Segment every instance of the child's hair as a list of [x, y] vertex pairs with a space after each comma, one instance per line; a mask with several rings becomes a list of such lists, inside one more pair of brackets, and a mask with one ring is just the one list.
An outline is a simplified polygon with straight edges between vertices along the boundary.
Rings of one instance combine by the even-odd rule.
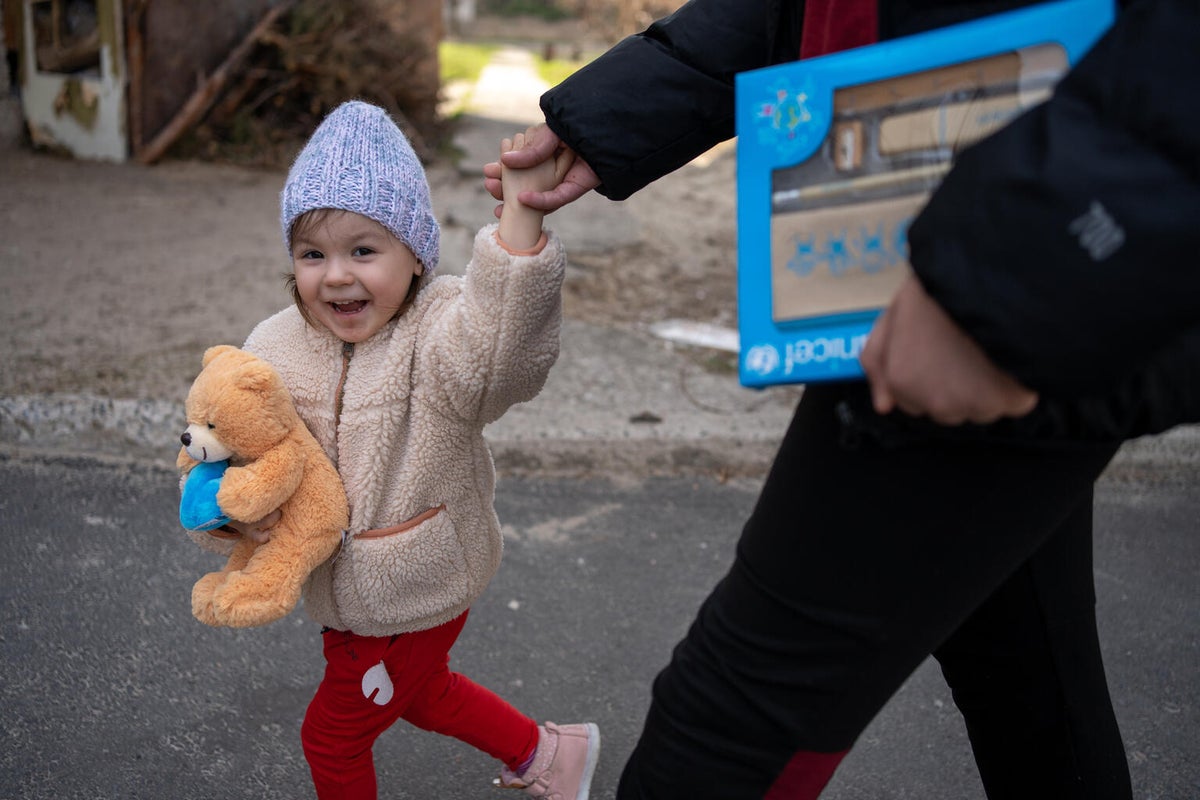
[[[330, 215], [342, 209], [318, 208], [303, 213], [292, 222], [286, 237], [288, 242], [309, 234], [327, 220]], [[309, 325], [315, 328], [320, 326], [311, 316], [299, 293], [295, 273], [290, 271], [284, 274], [285, 285], [293, 301], [302, 316]], [[422, 274], [411, 281], [406, 297], [392, 318], [394, 319], [404, 313], [412, 303], [429, 272], [425, 270]]]
[[291, 167], [281, 195], [281, 226], [284, 244], [290, 256], [294, 223], [303, 215], [318, 209], [338, 209], [357, 213], [376, 221], [410, 249], [422, 265], [425, 276], [433, 273], [439, 263], [440, 229], [432, 210], [429, 187], [423, 168], [409, 142], [384, 109], [361, 101], [349, 101], [335, 108], [318, 127]]

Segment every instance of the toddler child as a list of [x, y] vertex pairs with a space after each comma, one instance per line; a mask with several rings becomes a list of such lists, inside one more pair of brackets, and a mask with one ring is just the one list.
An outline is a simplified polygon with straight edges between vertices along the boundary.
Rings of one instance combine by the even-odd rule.
[[[244, 345], [280, 372], [302, 418], [337, 466], [350, 502], [351, 523], [338, 553], [314, 572], [305, 588], [305, 611], [324, 627], [325, 673], [301, 727], [302, 744], [320, 800], [376, 798], [373, 741], [397, 720], [458, 738], [503, 762], [499, 784], [539, 796], [586, 799], [598, 755], [599, 733], [595, 724], [539, 725], [492, 692], [448, 668], [449, 653], [473, 604], [498, 568], [503, 543], [494, 505], [495, 470], [482, 430], [514, 404], [536, 396], [558, 354], [565, 252], [556, 236], [542, 232], [542, 212], [509, 201], [499, 221], [479, 231], [465, 276], [431, 277], [439, 258], [439, 233], [423, 168], [405, 137], [383, 109], [355, 100], [330, 112], [292, 165], [281, 195], [281, 231], [294, 268], [288, 282], [295, 304], [256, 326]], [[565, 163], [505, 172], [506, 197], [557, 185]], [[269, 538], [270, 518], [237, 529], [260, 540]], [[501, 143], [502, 152], [526, 144], [521, 133]]]

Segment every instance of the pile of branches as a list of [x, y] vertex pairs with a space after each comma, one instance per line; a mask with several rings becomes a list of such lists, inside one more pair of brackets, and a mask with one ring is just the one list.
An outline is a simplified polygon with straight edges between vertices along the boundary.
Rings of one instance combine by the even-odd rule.
[[[205, 113], [184, 129], [170, 150], [177, 155], [272, 167], [287, 166], [322, 118], [341, 102], [357, 97], [385, 107], [409, 137], [418, 155], [427, 160], [433, 156], [444, 133], [436, 113], [438, 88], [435, 45], [396, 30], [382, 14], [383, 3], [355, 0], [331, 3], [320, 0], [301, 0], [290, 4], [249, 36], [246, 54], [226, 72], [221, 90], [208, 99]], [[432, 69], [432, 80], [414, 80], [415, 76]]]

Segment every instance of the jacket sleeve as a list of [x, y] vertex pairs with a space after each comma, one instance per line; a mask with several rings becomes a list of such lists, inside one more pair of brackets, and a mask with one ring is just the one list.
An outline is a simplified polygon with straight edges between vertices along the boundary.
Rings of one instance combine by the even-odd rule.
[[925, 288], [1001, 366], [1032, 387], [1064, 398], [1108, 393], [1164, 351], [1179, 359], [1179, 341], [1196, 343], [1200, 316], [1200, 103], [1196, 103], [1195, 76], [1200, 75], [1200, 5], [1192, 0], [1145, 0], [1131, 6], [1060, 84], [1053, 98], [963, 154], [909, 231], [910, 261]]
[[463, 419], [487, 424], [499, 418], [513, 404], [533, 399], [541, 390], [558, 355], [562, 308], [561, 289], [565, 271], [565, 252], [558, 237], [549, 233], [545, 247], [536, 255], [511, 255], [496, 240], [497, 225], [493, 223], [477, 232], [472, 259], [461, 282], [461, 289], [442, 299], [428, 321], [417, 356], [422, 372], [433, 376], [443, 401]]
[[1058, 430], [1071, 435], [1112, 440], [1124, 440], [1165, 431], [1181, 423], [1200, 421], [1200, 332], [1200, 327], [1195, 327], [1157, 352], [1150, 362], [1101, 396], [1083, 397], [1067, 403], [1052, 402], [1045, 404], [1052, 414], [1059, 414]]
[[542, 96], [541, 106], [549, 127], [587, 162], [601, 179], [600, 194], [619, 201], [734, 135], [734, 77], [737, 72], [767, 65], [769, 0], [692, 0], [675, 13], [651, 25], [646, 31], [629, 37]]

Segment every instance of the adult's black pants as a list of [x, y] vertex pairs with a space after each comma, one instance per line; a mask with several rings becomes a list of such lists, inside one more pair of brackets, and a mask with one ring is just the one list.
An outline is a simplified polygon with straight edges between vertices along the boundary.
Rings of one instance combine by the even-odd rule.
[[1091, 551], [1093, 485], [1118, 446], [975, 432], [938, 434], [932, 426], [877, 427], [875, 436], [847, 424], [847, 410], [871, 418], [865, 387], [846, 384], [808, 386], [742, 535], [733, 566], [703, 604], [689, 631], [656, 681], [642, 735], [622, 774], [619, 799], [816, 797], [841, 757], [877, 712], [928, 655], [937, 656], [965, 722], [989, 799], [1127, 800], [1131, 795], [1128, 770], [1105, 679], [1095, 625]]

